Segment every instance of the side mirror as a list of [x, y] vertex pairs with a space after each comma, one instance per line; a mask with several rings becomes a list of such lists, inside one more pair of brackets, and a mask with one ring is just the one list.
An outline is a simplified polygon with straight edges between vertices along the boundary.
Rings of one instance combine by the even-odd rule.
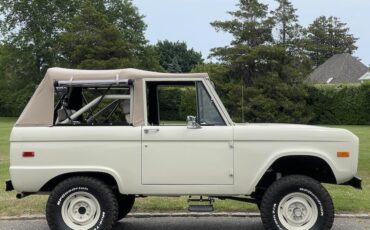
[[202, 127], [196, 122], [196, 117], [194, 116], [187, 116], [187, 128], [192, 129], [198, 129]]

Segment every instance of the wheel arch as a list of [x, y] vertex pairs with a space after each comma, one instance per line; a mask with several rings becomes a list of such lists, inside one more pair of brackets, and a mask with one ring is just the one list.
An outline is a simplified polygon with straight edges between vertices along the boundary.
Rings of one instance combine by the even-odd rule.
[[122, 192], [121, 191], [120, 185], [116, 177], [107, 172], [95, 171], [78, 171], [74, 172], [69, 172], [58, 175], [54, 177], [47, 182], [41, 187], [39, 192], [49, 192], [53, 190], [55, 186], [56, 186], [61, 182], [71, 177], [84, 176], [90, 177], [98, 179], [107, 184], [118, 191]]
[[278, 155], [271, 160], [263, 170], [259, 177], [255, 183], [255, 189], [258, 190], [258, 188], [264, 188], [268, 186], [280, 176], [276, 173], [280, 173], [282, 177], [289, 175], [303, 175], [311, 177], [320, 182], [323, 183], [337, 184], [337, 180], [335, 174], [334, 166], [330, 162], [323, 154], [308, 152], [290, 152], [284, 153]]

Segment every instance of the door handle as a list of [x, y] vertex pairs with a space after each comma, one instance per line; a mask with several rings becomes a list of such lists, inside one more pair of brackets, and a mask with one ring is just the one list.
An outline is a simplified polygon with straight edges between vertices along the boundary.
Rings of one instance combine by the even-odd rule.
[[158, 128], [145, 128], [144, 131], [145, 134], [151, 133], [155, 133], [160, 131], [159, 130]]

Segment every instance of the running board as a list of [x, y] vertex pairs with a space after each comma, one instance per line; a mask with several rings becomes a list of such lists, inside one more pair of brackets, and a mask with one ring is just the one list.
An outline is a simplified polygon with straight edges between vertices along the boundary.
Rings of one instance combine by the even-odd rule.
[[207, 197], [206, 199], [201, 196], [198, 198], [192, 198], [192, 196], [189, 196], [188, 203], [188, 211], [191, 212], [213, 212], [214, 210], [213, 204], [214, 200], [212, 197]]

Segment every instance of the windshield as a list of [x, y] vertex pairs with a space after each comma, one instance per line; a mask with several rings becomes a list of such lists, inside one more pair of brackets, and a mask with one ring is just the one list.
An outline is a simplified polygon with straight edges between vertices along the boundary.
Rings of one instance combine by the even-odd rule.
[[206, 90], [202, 82], [198, 82], [197, 85], [197, 89], [198, 111], [198, 121], [200, 125], [225, 125], [225, 123], [214, 103], [210, 96]]

